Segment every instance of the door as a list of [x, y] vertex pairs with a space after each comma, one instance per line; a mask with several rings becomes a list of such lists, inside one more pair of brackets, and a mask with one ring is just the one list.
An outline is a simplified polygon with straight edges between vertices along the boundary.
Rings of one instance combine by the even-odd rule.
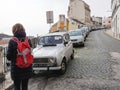
[[65, 53], [67, 57], [67, 60], [69, 60], [71, 55], [73, 51], [72, 41], [71, 43], [69, 34], [66, 34], [65, 37], [65, 42], [67, 42], [66, 46], [65, 44], [66, 52], [67, 53]]

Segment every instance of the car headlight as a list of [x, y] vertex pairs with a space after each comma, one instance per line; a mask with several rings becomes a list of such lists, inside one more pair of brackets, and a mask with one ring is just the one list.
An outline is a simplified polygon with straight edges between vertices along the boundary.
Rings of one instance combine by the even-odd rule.
[[49, 58], [49, 63], [56, 64], [56, 58]]

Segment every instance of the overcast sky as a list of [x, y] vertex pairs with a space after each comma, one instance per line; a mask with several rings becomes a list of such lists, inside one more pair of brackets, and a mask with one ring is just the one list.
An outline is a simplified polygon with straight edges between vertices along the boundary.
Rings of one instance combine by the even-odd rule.
[[[50, 27], [50, 25], [46, 23], [46, 11], [53, 10], [54, 16], [54, 24], [57, 20], [58, 22], [59, 14], [65, 14], [67, 18], [67, 11], [69, 3], [69, 0], [0, 0], [0, 33], [4, 33], [7, 34], [12, 35], [11, 29], [14, 24], [19, 22], [20, 23], [25, 27], [27, 34], [28, 35], [32, 35], [36, 36], [38, 33], [38, 35], [42, 35], [48, 33], [48, 31]], [[106, 17], [110, 15], [111, 7], [110, 2], [111, 4], [111, 0], [84, 0], [86, 3], [90, 5], [91, 13], [91, 15], [98, 16]]]

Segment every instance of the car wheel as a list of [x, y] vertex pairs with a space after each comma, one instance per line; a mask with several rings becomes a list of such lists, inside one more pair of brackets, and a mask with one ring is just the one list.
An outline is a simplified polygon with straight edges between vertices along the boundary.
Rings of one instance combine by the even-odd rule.
[[70, 57], [72, 61], [74, 58], [74, 50], [71, 56]]
[[65, 74], [67, 67], [67, 65], [65, 61], [63, 60], [61, 64], [61, 69], [59, 71], [60, 76], [61, 75]]
[[83, 42], [82, 46], [84, 47], [85, 45]]
[[39, 72], [33, 70], [32, 74], [35, 75], [37, 75]]

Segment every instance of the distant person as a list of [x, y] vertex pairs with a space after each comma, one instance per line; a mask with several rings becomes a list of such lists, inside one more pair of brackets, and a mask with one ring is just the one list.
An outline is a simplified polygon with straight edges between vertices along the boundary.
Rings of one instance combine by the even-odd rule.
[[[17, 47], [18, 43], [12, 39], [9, 41], [8, 47], [7, 56], [6, 56], [9, 61], [11, 61], [11, 77], [14, 83], [14, 90], [28, 90], [28, 83], [30, 76], [31, 78], [32, 72], [32, 65], [29, 65], [31, 66], [25, 68], [21, 68], [16, 65], [16, 61], [17, 55], [18, 54]], [[24, 28], [22, 24], [19, 23], [15, 24], [12, 28], [12, 32], [14, 37], [16, 37], [19, 41], [23, 42], [24, 41], [26, 37], [26, 33]], [[32, 47], [32, 45], [30, 39], [28, 39], [29, 46]]]

